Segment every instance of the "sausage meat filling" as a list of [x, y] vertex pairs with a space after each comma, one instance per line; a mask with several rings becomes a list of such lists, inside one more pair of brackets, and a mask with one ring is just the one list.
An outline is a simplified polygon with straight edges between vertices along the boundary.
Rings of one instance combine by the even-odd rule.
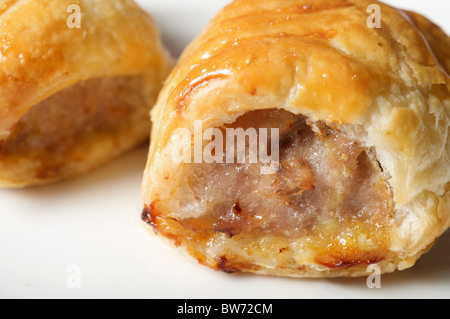
[[[164, 211], [170, 216], [171, 222], [176, 221], [178, 229], [175, 236], [194, 239], [186, 244], [201, 255], [208, 255], [211, 251], [211, 245], [219, 245], [218, 233], [241, 246], [238, 250], [243, 253], [258, 245], [276, 238], [287, 244], [287, 248], [271, 245], [268, 249], [286, 250], [313, 251], [315, 262], [331, 267], [342, 267], [353, 264], [378, 262], [384, 258], [389, 246], [389, 222], [394, 211], [392, 195], [381, 167], [376, 158], [375, 152], [349, 137], [338, 129], [321, 122], [311, 122], [306, 117], [279, 110], [252, 111], [237, 119], [235, 123], [222, 127], [223, 132], [227, 128], [278, 128], [280, 133], [279, 169], [273, 174], [261, 174], [262, 163], [255, 164], [241, 163], [185, 164], [183, 176], [179, 187], [171, 198], [155, 203], [154, 211]], [[165, 229], [155, 224], [158, 231], [164, 235]], [[207, 248], [201, 247], [202, 237]]]

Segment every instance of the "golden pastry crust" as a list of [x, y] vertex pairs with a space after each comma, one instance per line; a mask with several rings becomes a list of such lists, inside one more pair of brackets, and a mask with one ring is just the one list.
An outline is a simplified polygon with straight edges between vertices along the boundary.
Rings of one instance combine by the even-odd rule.
[[[140, 112], [140, 116], [132, 118], [132, 109], [123, 119], [129, 125], [123, 125], [112, 132], [95, 132], [86, 136], [72, 147], [70, 154], [64, 154], [62, 168], [53, 174], [37, 174], [41, 162], [46, 163], [54, 154], [43, 155], [38, 159], [31, 159], [25, 154], [6, 154], [2, 152], [0, 160], [0, 185], [10, 187], [16, 187], [48, 183], [82, 173], [100, 165], [128, 149], [144, 141], [148, 135], [147, 113], [154, 103], [164, 80], [171, 68], [171, 59], [161, 43], [155, 22], [131, 0], [108, 1], [106, 0], [65, 2], [57, 0], [20, 0], [16, 1], [2, 1], [0, 16], [1, 63], [0, 70], [0, 144], [7, 143], [19, 123], [33, 107], [51, 98], [57, 93], [70, 88], [77, 90], [77, 84], [89, 83], [91, 79], [126, 78], [142, 80], [133, 82], [135, 87], [127, 87], [131, 94], [142, 94], [139, 107], [147, 109]], [[73, 11], [67, 9], [70, 4], [77, 4], [81, 14], [81, 28], [70, 28], [68, 22]]]
[[[152, 142], [143, 184], [144, 210], [143, 219], [157, 231], [206, 265], [227, 271], [243, 271], [300, 277], [366, 276], [368, 264], [377, 263], [383, 272], [406, 269], [414, 265], [416, 261], [450, 225], [450, 146], [449, 139], [450, 119], [449, 67], [450, 39], [442, 30], [420, 15], [395, 9], [378, 1], [360, 0], [268, 0], [236, 0], [222, 10], [196, 40], [187, 48], [163, 89], [152, 115], [153, 123]], [[393, 195], [395, 214], [390, 217], [388, 248], [379, 255], [375, 252], [373, 256], [360, 246], [344, 247], [329, 258], [340, 258], [341, 266], [331, 267], [298, 253], [288, 261], [279, 256], [276, 238], [264, 237], [265, 245], [256, 245], [245, 253], [236, 249], [238, 238], [225, 238], [223, 234], [210, 234], [208, 238], [199, 238], [197, 232], [186, 234], [179, 216], [166, 208], [164, 203], [176, 193], [187, 165], [170, 162], [172, 132], [178, 128], [193, 129], [193, 120], [203, 120], [203, 128], [223, 126], [252, 111], [275, 108], [305, 116], [314, 122], [321, 121], [374, 150]], [[382, 28], [367, 27], [368, 6], [375, 3], [381, 7]], [[198, 246], [206, 246], [215, 241], [221, 243], [220, 256], [212, 248], [202, 251]], [[257, 259], [265, 254], [274, 264], [258, 264]]]

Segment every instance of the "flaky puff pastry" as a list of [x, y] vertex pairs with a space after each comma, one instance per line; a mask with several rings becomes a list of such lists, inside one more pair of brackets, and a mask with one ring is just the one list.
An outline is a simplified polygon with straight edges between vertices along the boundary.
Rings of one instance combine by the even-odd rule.
[[148, 139], [149, 121], [148, 113], [156, 101], [157, 95], [172, 66], [171, 58], [162, 45], [155, 21], [131, 0], [85, 0], [68, 2], [59, 0], [20, 0], [16, 1], [0, 1], [0, 44], [0, 185], [6, 187], [21, 187], [53, 182], [80, 174], [100, 165]]
[[[439, 27], [420, 15], [395, 9], [380, 2], [361, 0], [236, 0], [222, 10], [184, 53], [163, 89], [152, 115], [153, 121], [152, 142], [143, 184], [144, 211], [141, 217], [158, 233], [205, 265], [227, 272], [245, 272], [300, 277], [368, 276], [374, 269], [367, 266], [376, 264], [382, 273], [406, 269], [413, 266], [418, 259], [450, 225], [450, 151], [449, 136], [450, 114], [449, 73], [450, 39]], [[176, 129], [187, 128], [193, 134], [196, 120], [201, 121], [203, 132], [208, 128], [279, 128], [281, 137], [280, 164], [275, 174], [261, 176], [258, 167], [246, 164], [193, 164], [172, 160]], [[381, 28], [369, 28], [373, 8], [372, 3], [380, 6]]]

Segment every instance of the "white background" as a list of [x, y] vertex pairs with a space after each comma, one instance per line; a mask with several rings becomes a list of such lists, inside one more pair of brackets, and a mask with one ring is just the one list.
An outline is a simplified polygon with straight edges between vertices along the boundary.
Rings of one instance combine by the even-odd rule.
[[[200, 265], [164, 244], [142, 226], [140, 219], [142, 206], [140, 187], [147, 151], [145, 147], [131, 153], [96, 171], [83, 177], [67, 182], [45, 187], [10, 191], [0, 191], [0, 298], [228, 298], [450, 298], [450, 232], [443, 236], [430, 253], [423, 257], [413, 269], [382, 276], [382, 288], [374, 290], [367, 289], [365, 278], [353, 279], [305, 280], [238, 274], [230, 275], [214, 271]], [[161, 27], [164, 40], [176, 57], [228, 0], [140, 0], [139, 3], [155, 16]], [[435, 0], [396, 0], [387, 2], [393, 5], [422, 12], [450, 32], [449, 1]], [[70, 289], [67, 284], [74, 274], [67, 272], [72, 264], [80, 268], [81, 289]]]

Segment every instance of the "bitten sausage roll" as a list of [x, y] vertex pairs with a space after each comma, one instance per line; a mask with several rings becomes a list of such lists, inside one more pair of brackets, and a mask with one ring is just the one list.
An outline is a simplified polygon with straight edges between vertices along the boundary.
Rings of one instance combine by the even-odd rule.
[[[450, 65], [450, 39], [440, 28], [418, 14], [402, 11], [372, 0], [236, 0], [222, 10], [184, 53], [163, 89], [152, 116], [154, 122], [151, 147], [143, 184], [144, 210], [141, 218], [159, 234], [203, 264], [227, 272], [245, 272], [300, 277], [369, 276], [368, 265], [377, 265], [382, 273], [410, 268], [450, 225], [450, 145], [449, 141], [450, 113], [449, 75]], [[245, 156], [238, 152], [238, 134], [244, 132]], [[370, 23], [378, 16], [371, 16], [374, 3], [379, 10], [379, 28]], [[255, 163], [254, 152], [263, 153]], [[259, 141], [256, 149], [251, 142]], [[235, 142], [228, 145], [230, 136]]]
[[171, 67], [170, 57], [162, 46], [155, 22], [131, 0], [104, 0], [86, 1], [36, 0], [20, 1], [2, 1], [0, 12], [0, 185], [6, 187], [19, 187], [49, 183], [77, 175], [99, 166], [116, 156], [148, 139], [149, 121], [148, 114]]

